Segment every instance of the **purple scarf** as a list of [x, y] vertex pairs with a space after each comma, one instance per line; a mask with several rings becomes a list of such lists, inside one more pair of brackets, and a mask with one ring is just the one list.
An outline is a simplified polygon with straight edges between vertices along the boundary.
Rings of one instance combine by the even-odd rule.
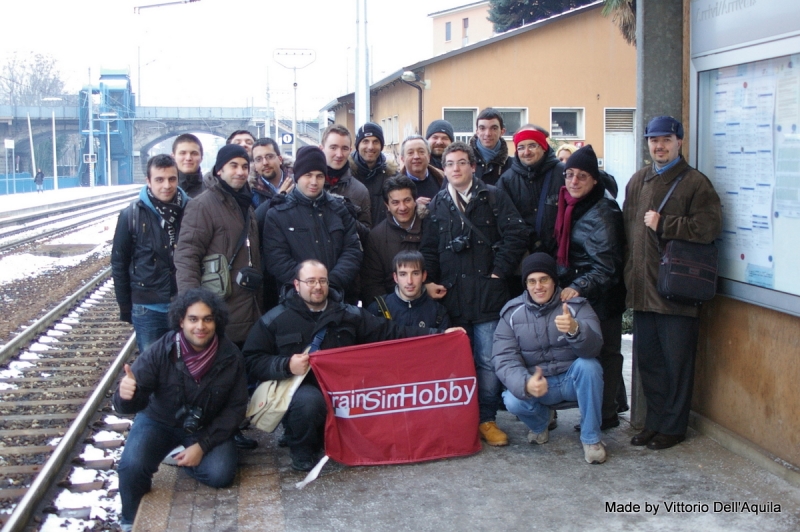
[[213, 340], [210, 343], [204, 350], [200, 351], [195, 350], [185, 337], [183, 331], [179, 331], [179, 336], [180, 348], [183, 355], [184, 363], [195, 381], [199, 383], [202, 378], [210, 368], [216, 356], [219, 343], [218, 337], [215, 333]]

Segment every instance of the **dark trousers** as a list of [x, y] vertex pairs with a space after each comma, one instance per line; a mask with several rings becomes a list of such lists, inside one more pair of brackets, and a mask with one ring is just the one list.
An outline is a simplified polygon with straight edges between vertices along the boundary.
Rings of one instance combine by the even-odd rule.
[[604, 387], [601, 413], [604, 420], [614, 417], [617, 413], [618, 402], [617, 398], [622, 381], [622, 371], [624, 359], [621, 353], [622, 314], [616, 314], [600, 322], [600, 326], [603, 338], [603, 343], [598, 359], [603, 370], [603, 383]]
[[[120, 494], [122, 506], [121, 523], [132, 524], [141, 500], [145, 493], [150, 491], [153, 476], [158, 469], [160, 463], [170, 451], [179, 445], [189, 446], [193, 443], [183, 429], [166, 425], [139, 413], [135, 419], [126, 441], [118, 468]], [[238, 456], [234, 440], [230, 438], [213, 448], [205, 454], [197, 467], [183, 467], [189, 475], [204, 484], [216, 488], [225, 487], [232, 483], [236, 475]]]
[[286, 441], [293, 457], [297, 457], [305, 459], [315, 459], [316, 455], [324, 446], [324, 431], [327, 408], [323, 395], [319, 387], [311, 383], [303, 382], [293, 396], [287, 411], [282, 420], [286, 436]]
[[693, 389], [693, 383], [699, 327], [699, 318], [635, 311], [633, 325], [633, 338], [636, 357], [644, 394], [647, 402], [646, 428], [666, 435], [684, 435], [687, 429]]

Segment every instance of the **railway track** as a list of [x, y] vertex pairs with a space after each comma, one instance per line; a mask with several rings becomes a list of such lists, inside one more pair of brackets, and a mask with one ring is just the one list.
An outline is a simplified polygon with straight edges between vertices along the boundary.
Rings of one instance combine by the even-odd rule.
[[[83, 211], [66, 215], [29, 228], [16, 229], [12, 232], [0, 233], [0, 254], [4, 253], [29, 243], [54, 237], [89, 226], [100, 220], [114, 216], [129, 203], [129, 198], [108, 204], [98, 208], [93, 208]], [[21, 235], [14, 239], [13, 235]]]
[[8, 369], [0, 372], [0, 522], [3, 532], [22, 530], [32, 518], [41, 519], [37, 507], [64, 517], [90, 519], [89, 508], [61, 502], [56, 510], [55, 495], [61, 501], [71, 494], [110, 488], [113, 450], [122, 445], [122, 434], [129, 426], [128, 421], [102, 415], [102, 411], [110, 412], [108, 397], [123, 365], [136, 348], [130, 324], [117, 322], [118, 310], [108, 269], [99, 275], [0, 350], [0, 363], [8, 363]]

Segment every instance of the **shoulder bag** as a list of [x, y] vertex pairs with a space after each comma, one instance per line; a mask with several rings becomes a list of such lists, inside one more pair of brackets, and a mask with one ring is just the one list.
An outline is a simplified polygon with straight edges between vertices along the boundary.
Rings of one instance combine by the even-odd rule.
[[[658, 274], [657, 291], [663, 298], [680, 303], [698, 305], [713, 298], [716, 292], [718, 260], [718, 251], [714, 242], [707, 244], [691, 242], [684, 240], [674, 239], [667, 241], [662, 248]], [[656, 212], [660, 213], [676, 187], [686, 174], [687, 170], [677, 177]]]

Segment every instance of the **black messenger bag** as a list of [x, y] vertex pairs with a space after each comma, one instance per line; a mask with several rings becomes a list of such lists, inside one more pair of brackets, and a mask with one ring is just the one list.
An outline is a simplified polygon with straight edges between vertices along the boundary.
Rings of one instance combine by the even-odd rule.
[[[659, 266], [657, 289], [659, 295], [671, 301], [681, 303], [698, 305], [713, 298], [716, 292], [717, 282], [718, 250], [714, 242], [708, 244], [704, 244], [675, 239], [669, 241], [663, 246]], [[685, 172], [676, 178], [673, 184], [656, 212], [660, 213], [672, 193], [685, 174]]]

